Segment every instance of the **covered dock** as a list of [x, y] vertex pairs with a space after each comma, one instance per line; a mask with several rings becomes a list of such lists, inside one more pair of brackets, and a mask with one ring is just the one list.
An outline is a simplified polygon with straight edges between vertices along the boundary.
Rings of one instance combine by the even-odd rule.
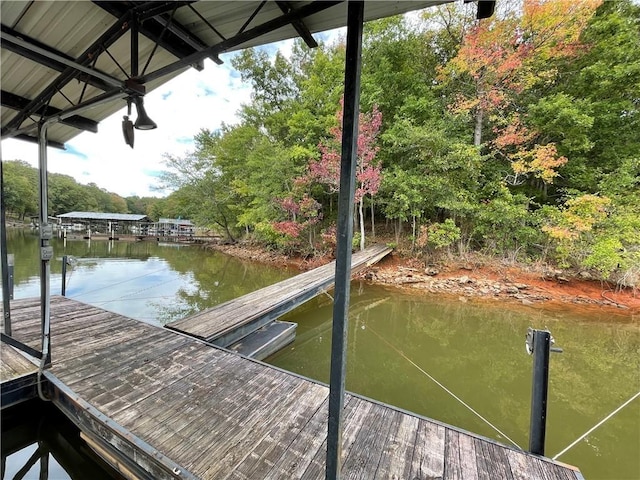
[[69, 232], [76, 232], [81, 235], [92, 236], [98, 235], [107, 236], [113, 238], [117, 235], [146, 235], [149, 228], [150, 221], [146, 215], [102, 212], [81, 212], [75, 211], [57, 215], [58, 225], [61, 230]]

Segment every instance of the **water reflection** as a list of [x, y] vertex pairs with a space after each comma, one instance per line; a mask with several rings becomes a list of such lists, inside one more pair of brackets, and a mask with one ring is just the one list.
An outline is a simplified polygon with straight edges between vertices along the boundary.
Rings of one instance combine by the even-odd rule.
[[[212, 251], [205, 251], [198, 247], [148, 242], [125, 242], [77, 240], [64, 242], [56, 238], [52, 242], [55, 256], [51, 264], [51, 292], [58, 295], [61, 290], [62, 255], [74, 256], [74, 267], [67, 272], [66, 296], [143, 321], [161, 325], [206, 309], [289, 277], [296, 272], [285, 269], [276, 269], [237, 259]], [[40, 291], [37, 236], [28, 231], [9, 231], [8, 251], [15, 254], [15, 298], [37, 297]]]
[[1, 440], [2, 480], [18, 479], [61, 480], [85, 480], [89, 478], [93, 480], [114, 480], [123, 478], [97, 457], [81, 438], [76, 427], [51, 405], [38, 401], [32, 401], [2, 411], [2, 436]]

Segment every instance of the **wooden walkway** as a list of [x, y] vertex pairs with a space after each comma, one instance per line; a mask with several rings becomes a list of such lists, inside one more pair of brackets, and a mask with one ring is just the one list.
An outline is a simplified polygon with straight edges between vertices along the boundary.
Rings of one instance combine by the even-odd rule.
[[3, 343], [0, 347], [0, 391], [2, 400], [0, 408], [5, 408], [21, 401], [34, 397], [36, 394], [36, 375], [38, 368], [35, 359], [31, 360], [12, 346]]
[[[112, 462], [142, 478], [269, 479], [324, 479], [328, 388], [324, 385], [214, 347], [196, 339], [62, 297], [52, 297], [52, 367], [45, 373], [54, 402], [82, 429], [85, 440]], [[454, 479], [513, 479], [582, 480], [579, 471], [544, 458], [533, 456], [461, 430], [356, 396], [347, 394], [345, 405], [343, 478]], [[13, 301], [12, 316], [14, 336], [37, 348], [40, 329], [38, 299]]]
[[[208, 309], [186, 318], [169, 323], [166, 327], [221, 346], [227, 347], [331, 287], [334, 283], [335, 271], [335, 261], [325, 265]], [[374, 245], [352, 255], [352, 271], [356, 272], [379, 261], [393, 250], [385, 245]]]

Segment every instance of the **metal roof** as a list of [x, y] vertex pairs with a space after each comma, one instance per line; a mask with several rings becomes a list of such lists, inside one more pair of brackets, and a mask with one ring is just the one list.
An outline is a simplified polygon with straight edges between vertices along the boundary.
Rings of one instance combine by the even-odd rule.
[[179, 219], [163, 218], [159, 218], [159, 219], [158, 223], [163, 224], [170, 224], [179, 225], [194, 226], [194, 225], [190, 220], [186, 219]]
[[58, 218], [67, 219], [97, 220], [114, 221], [141, 221], [147, 219], [147, 215], [133, 214], [110, 213], [98, 212], [71, 212], [63, 214], [57, 215]]
[[[35, 125], [42, 118], [58, 118], [59, 122], [48, 128], [49, 145], [60, 147], [83, 130], [97, 132], [98, 123], [126, 105], [126, 99], [143, 95], [166, 82], [191, 66], [202, 70], [204, 58], [210, 58], [220, 64], [219, 54], [299, 36], [311, 47], [316, 44], [311, 34], [346, 25], [346, 2], [338, 1], [148, 1], [20, 1], [2, 0], [0, 4], [1, 32], [1, 138], [13, 137], [36, 142]], [[392, 1], [365, 1], [365, 20], [380, 18], [447, 2], [451, 0]], [[93, 104], [90, 110], [82, 109]]]

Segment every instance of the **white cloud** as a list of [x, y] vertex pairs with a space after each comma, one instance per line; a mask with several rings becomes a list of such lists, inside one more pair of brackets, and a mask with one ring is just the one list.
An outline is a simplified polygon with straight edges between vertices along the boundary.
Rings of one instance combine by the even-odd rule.
[[[158, 125], [157, 129], [149, 131], [135, 131], [135, 149], [128, 147], [122, 138], [121, 121], [126, 112], [125, 108], [100, 123], [98, 133], [82, 133], [68, 142], [66, 151], [50, 148], [48, 152], [49, 171], [70, 175], [83, 184], [94, 182], [99, 186], [123, 196], [136, 195], [159, 195], [150, 188], [154, 182], [154, 175], [163, 168], [162, 161], [163, 154], [183, 155], [187, 151], [192, 150], [192, 138], [202, 128], [213, 130], [219, 128], [222, 122], [235, 124], [240, 105], [249, 101], [251, 90], [249, 85], [241, 82], [238, 73], [234, 72], [228, 56], [221, 67], [208, 60], [202, 73], [191, 69], [145, 96], [144, 104], [147, 113]], [[38, 166], [37, 145], [12, 139], [2, 140], [2, 155], [4, 159], [19, 159], [27, 161], [34, 167]], [[135, 122], [136, 115], [134, 106], [132, 118]]]

